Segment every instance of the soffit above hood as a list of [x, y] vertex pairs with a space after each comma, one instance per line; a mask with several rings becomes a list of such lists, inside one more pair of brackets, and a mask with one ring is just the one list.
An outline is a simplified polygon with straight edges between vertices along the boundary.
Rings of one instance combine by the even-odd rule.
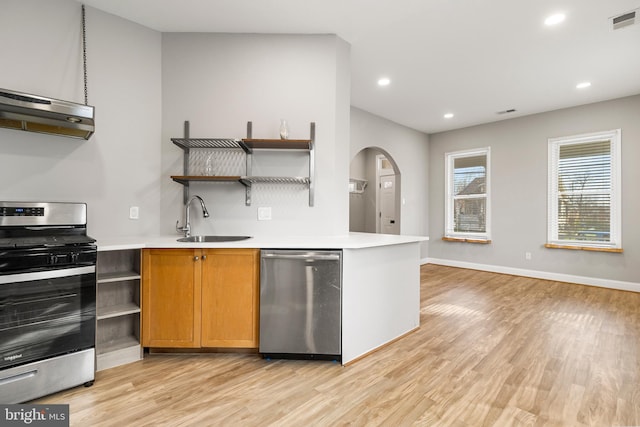
[[76, 138], [81, 138], [88, 140], [95, 131], [94, 112], [94, 107], [87, 105], [29, 94], [4, 89], [0, 89], [0, 127], [5, 128]]

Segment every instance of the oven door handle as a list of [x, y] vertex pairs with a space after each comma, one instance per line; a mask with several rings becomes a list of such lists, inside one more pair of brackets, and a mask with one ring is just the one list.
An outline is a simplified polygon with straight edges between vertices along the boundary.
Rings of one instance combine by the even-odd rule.
[[23, 228], [30, 230], [35, 230], [39, 231], [41, 230], [60, 229], [68, 229], [75, 228], [74, 226], [68, 225], [63, 225], [59, 226], [55, 225], [57, 226], [40, 226], [34, 227], [30, 226], [26, 226]]
[[95, 273], [96, 269], [95, 265], [90, 266], [72, 268], [51, 270], [36, 272], [12, 274], [0, 276], [0, 285], [7, 284], [40, 280], [60, 278], [74, 276], [78, 275]]

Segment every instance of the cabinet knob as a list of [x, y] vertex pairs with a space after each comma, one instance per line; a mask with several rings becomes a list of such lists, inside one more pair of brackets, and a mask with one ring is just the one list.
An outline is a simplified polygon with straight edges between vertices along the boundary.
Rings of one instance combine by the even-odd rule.
[[205, 255], [203, 255], [202, 258], [203, 261], [207, 259], [207, 256]]
[[197, 257], [196, 255], [194, 258], [194, 261], [198, 261], [199, 259], [198, 255]]

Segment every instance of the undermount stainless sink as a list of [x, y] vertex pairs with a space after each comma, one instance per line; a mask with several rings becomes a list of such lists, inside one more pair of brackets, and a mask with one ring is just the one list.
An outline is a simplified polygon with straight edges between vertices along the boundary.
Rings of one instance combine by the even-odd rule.
[[239, 241], [248, 239], [252, 236], [234, 236], [212, 235], [195, 235], [193, 236], [185, 237], [177, 239], [178, 242], [193, 242], [197, 243], [216, 242], [222, 242]]

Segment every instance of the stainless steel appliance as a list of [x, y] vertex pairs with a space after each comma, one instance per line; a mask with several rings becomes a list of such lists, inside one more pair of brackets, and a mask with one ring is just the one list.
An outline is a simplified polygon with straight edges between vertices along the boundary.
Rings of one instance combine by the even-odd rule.
[[86, 235], [86, 205], [79, 203], [0, 202], [0, 403], [20, 403], [64, 389], [93, 382], [95, 373], [96, 279], [96, 263], [97, 253], [95, 240]]
[[77, 138], [89, 139], [95, 130], [94, 115], [94, 107], [87, 105], [40, 96], [4, 89], [0, 89], [0, 127], [5, 128]]
[[260, 291], [260, 339], [259, 350], [264, 357], [297, 358], [341, 359], [341, 304], [342, 252], [338, 250], [317, 250], [311, 251], [289, 250], [261, 250]]

